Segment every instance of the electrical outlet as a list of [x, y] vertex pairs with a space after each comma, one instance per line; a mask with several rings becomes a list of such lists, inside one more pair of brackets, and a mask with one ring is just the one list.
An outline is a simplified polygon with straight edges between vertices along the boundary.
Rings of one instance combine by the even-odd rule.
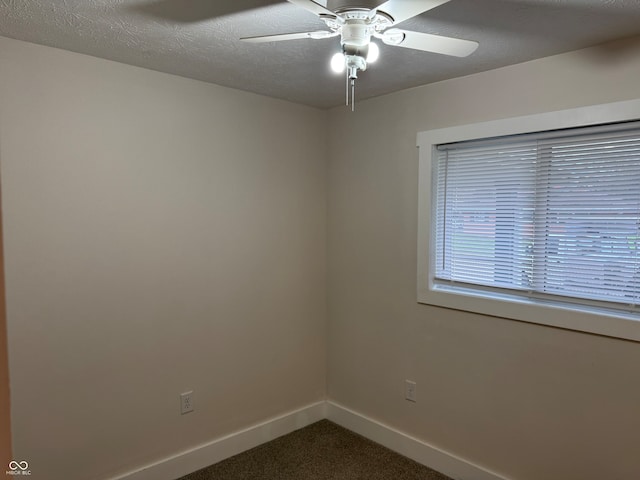
[[188, 391], [180, 395], [180, 413], [185, 414], [194, 411], [193, 396], [193, 391]]
[[416, 391], [417, 385], [416, 387], [416, 382], [408, 380], [405, 380], [405, 399], [412, 402], [417, 402], [417, 395]]

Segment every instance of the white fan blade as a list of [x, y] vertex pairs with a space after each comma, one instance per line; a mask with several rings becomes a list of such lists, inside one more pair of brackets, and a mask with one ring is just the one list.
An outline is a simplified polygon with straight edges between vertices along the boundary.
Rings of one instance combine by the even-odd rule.
[[277, 34], [273, 35], [249, 37], [241, 38], [242, 41], [256, 43], [273, 42], [307, 38], [316, 39], [322, 39], [332, 37], [339, 34], [335, 32], [322, 30], [320, 31], [295, 33]]
[[336, 17], [334, 12], [319, 4], [312, 0], [288, 0], [289, 2], [299, 6], [317, 15], [328, 15]]
[[439, 6], [440, 5], [446, 3], [451, 0], [388, 0], [388, 1], [378, 6], [376, 9], [389, 15], [393, 18], [393, 23], [396, 24]]
[[402, 30], [396, 28], [387, 30], [378, 36], [387, 45], [404, 47], [429, 52], [460, 57], [465, 57], [471, 54], [478, 48], [479, 44], [474, 41], [460, 39], [418, 32]]

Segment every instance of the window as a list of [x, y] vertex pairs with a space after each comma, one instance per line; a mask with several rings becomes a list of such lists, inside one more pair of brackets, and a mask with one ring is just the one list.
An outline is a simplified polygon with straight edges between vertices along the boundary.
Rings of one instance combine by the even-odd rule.
[[[598, 111], [596, 107], [419, 134], [421, 153], [421, 193], [419, 255], [419, 301], [454, 308], [626, 338], [640, 339], [640, 121], [633, 121], [626, 103], [607, 106], [608, 115], [594, 115], [589, 125], [581, 125], [574, 119], [583, 117], [586, 111]], [[617, 122], [593, 125], [613, 118]]]

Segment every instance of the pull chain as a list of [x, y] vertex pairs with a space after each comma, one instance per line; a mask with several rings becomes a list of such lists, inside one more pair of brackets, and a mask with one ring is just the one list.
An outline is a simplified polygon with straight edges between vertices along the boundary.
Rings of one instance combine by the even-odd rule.
[[355, 79], [358, 77], [354, 77], [347, 69], [346, 80], [346, 99], [345, 103], [348, 107], [351, 103], [351, 111], [354, 112], [355, 110]]
[[355, 110], [355, 79], [351, 79], [351, 111], [354, 112]]
[[349, 104], [349, 83], [350, 77], [348, 69], [347, 69], [345, 77], [346, 79], [346, 89], [345, 87], [346, 95], [346, 101], [345, 105], [348, 106]]

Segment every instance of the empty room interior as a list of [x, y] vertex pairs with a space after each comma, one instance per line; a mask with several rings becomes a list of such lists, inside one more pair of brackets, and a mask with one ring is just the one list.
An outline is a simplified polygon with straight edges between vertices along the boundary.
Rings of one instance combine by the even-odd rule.
[[640, 4], [637, 0], [214, 1], [201, 0], [0, 0], [0, 169], [2, 233], [0, 325], [0, 474], [46, 480], [173, 480], [320, 421], [330, 421], [457, 480], [634, 480], [640, 478]]

